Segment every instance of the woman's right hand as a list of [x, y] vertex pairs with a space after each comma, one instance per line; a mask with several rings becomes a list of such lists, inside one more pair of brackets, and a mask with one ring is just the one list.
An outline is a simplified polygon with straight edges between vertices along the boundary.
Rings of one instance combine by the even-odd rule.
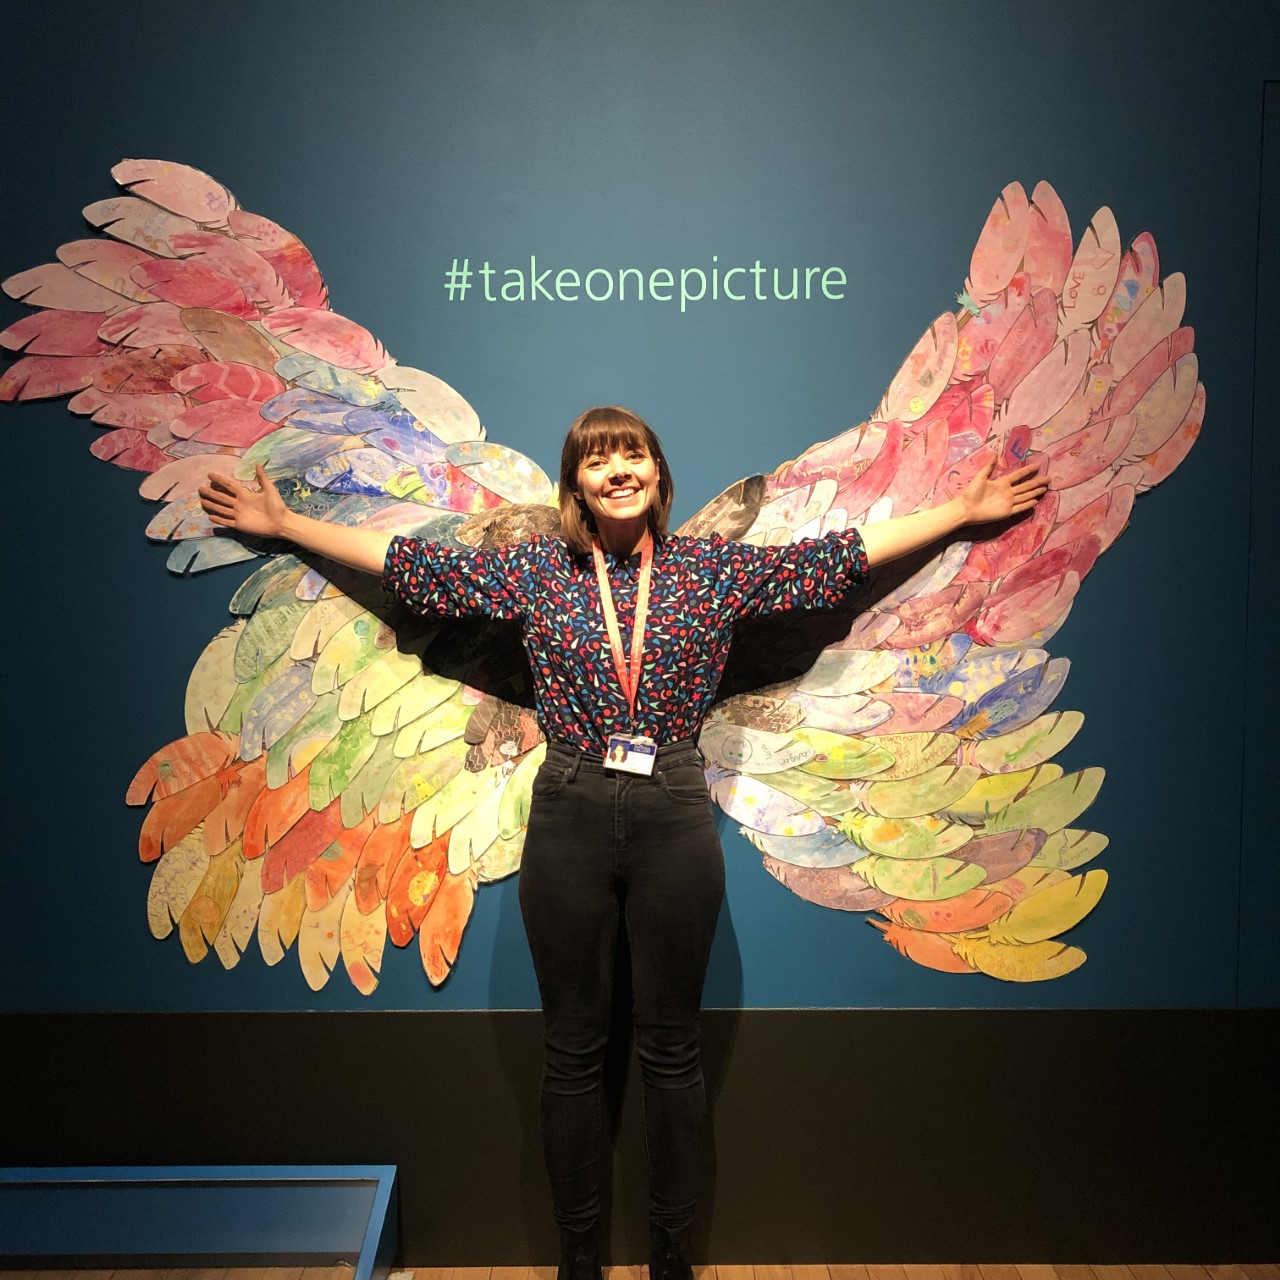
[[210, 471], [207, 485], [198, 489], [201, 506], [215, 526], [230, 528], [249, 535], [272, 538], [282, 537], [288, 509], [260, 463], [256, 468], [258, 486], [256, 490], [230, 477]]
[[362, 529], [315, 519], [289, 510], [262, 466], [258, 464], [256, 471], [258, 485], [256, 489], [220, 473], [210, 472], [208, 485], [198, 489], [201, 506], [214, 525], [259, 537], [287, 540], [304, 549], [370, 574], [382, 574], [392, 533], [384, 529]]

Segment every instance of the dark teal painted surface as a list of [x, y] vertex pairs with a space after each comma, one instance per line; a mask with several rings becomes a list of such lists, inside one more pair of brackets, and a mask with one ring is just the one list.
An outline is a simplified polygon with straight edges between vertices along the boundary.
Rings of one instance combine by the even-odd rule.
[[0, 1167], [0, 1256], [8, 1261], [27, 1260], [49, 1267], [55, 1259], [101, 1263], [128, 1258], [134, 1265], [222, 1260], [323, 1264], [342, 1261], [355, 1268], [353, 1280], [367, 1280], [379, 1265], [385, 1270], [397, 1245], [396, 1167], [389, 1165], [127, 1165], [59, 1167]]
[[1273, 478], [1280, 472], [1280, 442], [1275, 429], [1280, 392], [1280, 380], [1274, 356], [1280, 333], [1274, 300], [1280, 292], [1280, 80], [1274, 78], [1266, 84], [1261, 165], [1254, 414], [1255, 427], [1252, 452], [1253, 500], [1251, 507], [1248, 594], [1248, 695], [1244, 734], [1246, 767], [1241, 835], [1242, 889], [1240, 904], [1239, 996], [1242, 1007], [1280, 1007], [1280, 920], [1269, 884], [1275, 862], [1276, 842], [1271, 815], [1280, 782], [1274, 745], [1274, 727], [1280, 719], [1280, 686], [1266, 674], [1264, 654], [1280, 623], [1280, 593], [1277, 589], [1275, 567], [1280, 560], [1280, 527], [1276, 519]]
[[[707, 989], [708, 1004], [759, 1006], [1225, 1006], [1276, 1001], [1274, 927], [1256, 906], [1268, 893], [1267, 859], [1241, 853], [1241, 786], [1275, 776], [1265, 724], [1244, 737], [1246, 685], [1266, 670], [1266, 621], [1244, 665], [1262, 81], [1276, 70], [1275, 20], [1262, 5], [1230, 5], [1207, 20], [1156, 6], [1081, 5], [1033, 16], [1023, 5], [929, 6], [907, 17], [887, 5], [593, 4], [224, 6], [217, 14], [145, 2], [122, 11], [86, 5], [9, 16], [5, 81], [3, 275], [49, 259], [55, 245], [83, 234], [78, 208], [113, 191], [106, 170], [121, 156], [169, 156], [202, 167], [305, 240], [324, 271], [336, 308], [368, 325], [401, 361], [432, 370], [467, 394], [493, 435], [552, 467], [566, 422], [586, 404], [613, 399], [641, 410], [662, 434], [677, 477], [680, 519], [739, 476], [774, 465], [866, 416], [926, 322], [954, 302], [982, 219], [1005, 182], [1052, 180], [1079, 231], [1097, 204], [1110, 203], [1125, 239], [1151, 229], [1165, 270], [1184, 271], [1209, 409], [1202, 439], [1175, 478], [1140, 501], [1133, 526], [1101, 562], [1052, 648], [1074, 662], [1060, 706], [1084, 710], [1087, 724], [1060, 763], [1104, 766], [1109, 777], [1088, 824], [1110, 835], [1104, 903], [1073, 935], [1091, 959], [1068, 979], [1028, 988], [927, 973], [897, 958], [863, 922], [812, 908], [774, 885], [747, 844], [725, 829], [730, 889]], [[441, 992], [427, 987], [414, 952], [389, 954], [380, 991], [366, 1002], [340, 978], [312, 997], [290, 958], [271, 972], [252, 951], [234, 972], [187, 964], [175, 939], [155, 943], [145, 927], [146, 869], [133, 853], [141, 815], [120, 801], [136, 763], [181, 730], [181, 691], [194, 658], [223, 621], [237, 570], [179, 582], [140, 535], [147, 514], [128, 477], [86, 454], [93, 431], [55, 405], [4, 412], [10, 476], [5, 513], [9, 691], [6, 970], [6, 1009], [529, 1008], [537, 997], [511, 883], [481, 892], [456, 973]], [[513, 265], [531, 256], [571, 266], [705, 266], [711, 259], [843, 266], [849, 280], [845, 300], [745, 305], [447, 303], [442, 275], [454, 255]]]

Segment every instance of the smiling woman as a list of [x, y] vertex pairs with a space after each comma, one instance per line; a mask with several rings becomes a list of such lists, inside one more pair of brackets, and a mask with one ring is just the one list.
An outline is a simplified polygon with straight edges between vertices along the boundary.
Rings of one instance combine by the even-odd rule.
[[560, 503], [562, 532], [569, 547], [589, 554], [594, 533], [607, 551], [629, 556], [640, 548], [646, 529], [659, 538], [665, 538], [674, 491], [670, 470], [657, 436], [643, 419], [622, 407], [608, 406], [589, 409], [572, 423], [563, 445], [560, 472]]
[[668, 533], [673, 482], [659, 439], [643, 419], [619, 406], [588, 409], [571, 425], [561, 453], [560, 537], [544, 535], [480, 550], [323, 522], [288, 511], [261, 469], [258, 491], [219, 476], [200, 494], [214, 524], [261, 536], [283, 537], [361, 569], [382, 571], [384, 584], [416, 613], [503, 618], [521, 624], [546, 751], [532, 780], [518, 894], [545, 1015], [545, 1064], [541, 1101], [544, 1149], [562, 1241], [560, 1280], [599, 1280], [599, 1143], [603, 1064], [611, 1017], [611, 976], [617, 930], [626, 927], [632, 957], [635, 1037], [644, 1083], [644, 1109], [651, 1178], [651, 1280], [691, 1280], [687, 1252], [705, 1095], [699, 1052], [699, 1005], [724, 888], [723, 858], [697, 738], [723, 672], [734, 624], [740, 617], [837, 605], [876, 562], [904, 555], [969, 523], [1004, 518], [1033, 506], [1046, 485], [1033, 466], [993, 480], [990, 466], [978, 471], [961, 495], [933, 509], [875, 523], [864, 532], [852, 526], [778, 546]]

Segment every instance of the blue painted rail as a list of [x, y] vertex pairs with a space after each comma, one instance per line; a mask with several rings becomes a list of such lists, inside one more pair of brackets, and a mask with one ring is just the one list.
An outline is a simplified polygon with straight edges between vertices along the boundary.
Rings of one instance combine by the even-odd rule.
[[23, 1265], [151, 1264], [156, 1266], [205, 1265], [354, 1265], [354, 1280], [381, 1280], [392, 1265], [397, 1242], [396, 1168], [389, 1166], [197, 1166], [0, 1168], [0, 1263]]

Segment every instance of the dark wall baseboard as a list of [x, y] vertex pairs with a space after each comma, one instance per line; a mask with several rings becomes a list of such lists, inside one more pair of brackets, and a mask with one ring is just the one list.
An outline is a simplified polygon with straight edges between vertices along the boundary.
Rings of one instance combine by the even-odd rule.
[[[705, 1060], [712, 1114], [696, 1252], [717, 1261], [1259, 1261], [1280, 1257], [1275, 1065], [1280, 1059], [1280, 1015], [1273, 1011], [717, 1011], [704, 1014]], [[8, 1165], [376, 1163], [398, 1164], [403, 1258], [419, 1265], [489, 1265], [551, 1261], [556, 1253], [536, 1127], [540, 1016], [518, 1013], [55, 1014], [3, 1016], [4, 1114], [0, 1161]], [[643, 1261], [647, 1249], [645, 1160], [636, 1069], [620, 1039], [610, 1069], [612, 1256], [618, 1262]]]

